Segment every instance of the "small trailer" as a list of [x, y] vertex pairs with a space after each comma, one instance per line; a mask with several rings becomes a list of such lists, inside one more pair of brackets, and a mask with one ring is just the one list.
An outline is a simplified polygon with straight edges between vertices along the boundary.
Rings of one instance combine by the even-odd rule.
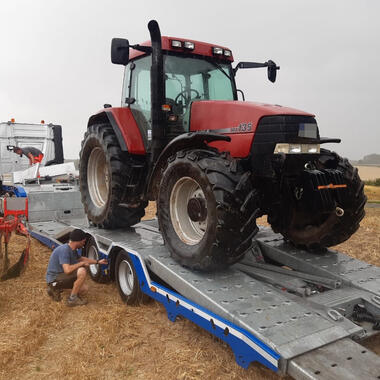
[[32, 236], [52, 248], [67, 241], [72, 228], [81, 228], [90, 236], [83, 254], [95, 259], [108, 257], [108, 266], [90, 265], [90, 275], [94, 281], [115, 280], [123, 301], [127, 304], [137, 304], [150, 297], [163, 304], [171, 321], [180, 315], [190, 320], [230, 345], [240, 366], [247, 368], [251, 362], [259, 362], [282, 375], [288, 374], [296, 379], [380, 379], [380, 358], [358, 342], [378, 333], [380, 329], [380, 268], [355, 259], [331, 249], [321, 253], [310, 253], [291, 246], [269, 228], [261, 228], [255, 239], [253, 247], [241, 262], [223, 271], [211, 273], [191, 271], [173, 260], [163, 242], [156, 220], [145, 221], [129, 229], [105, 230], [89, 226], [84, 218], [73, 216], [69, 210], [60, 210], [61, 219], [54, 221], [35, 221], [29, 224]]

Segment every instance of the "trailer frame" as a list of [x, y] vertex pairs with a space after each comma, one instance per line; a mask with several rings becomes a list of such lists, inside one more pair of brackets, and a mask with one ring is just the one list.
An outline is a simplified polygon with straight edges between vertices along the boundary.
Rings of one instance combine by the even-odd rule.
[[[188, 319], [228, 344], [231, 348], [239, 365], [246, 369], [252, 362], [258, 362], [282, 375], [288, 374], [297, 379], [318, 379], [323, 372], [324, 378], [339, 379], [349, 379], [368, 372], [367, 378], [380, 378], [380, 360], [378, 356], [361, 346], [357, 341], [377, 333], [368, 323], [361, 326], [351, 321], [352, 302], [364, 302], [374, 314], [380, 316], [380, 268], [362, 262], [335, 251], [313, 254], [290, 247], [280, 236], [263, 227], [255, 239], [252, 250], [241, 263], [221, 273], [213, 275], [190, 271], [180, 266], [172, 259], [164, 245], [155, 220], [140, 223], [132, 229], [120, 230], [102, 230], [92, 226], [82, 219], [69, 219], [50, 222], [35, 222], [30, 225], [31, 236], [52, 248], [67, 241], [72, 228], [81, 228], [95, 241], [100, 258], [109, 258], [108, 266], [98, 266], [103, 278], [114, 279], [116, 275], [113, 265], [120, 250], [127, 253], [133, 262], [141, 291], [165, 306], [169, 320], [174, 322], [179, 315]], [[325, 279], [327, 284], [336, 284], [320, 294], [309, 295], [281, 290], [276, 284], [248, 274], [250, 268], [256, 271], [261, 269], [249, 267], [263, 255], [268, 259], [279, 258], [298, 272], [307, 274], [306, 268], [310, 265], [313, 270], [312, 279]], [[242, 310], [249, 304], [238, 295], [243, 294], [248, 283], [243, 281], [248, 281], [262, 291], [256, 298], [260, 304], [266, 303], [265, 298], [280, 300], [284, 305], [273, 304], [266, 310], [257, 311], [257, 316], [267, 313], [269, 319], [277, 314], [285, 315], [288, 308], [299, 310], [305, 317], [282, 322], [283, 329], [281, 333], [264, 334], [271, 327], [262, 328], [246, 321], [251, 314]], [[203, 281], [220, 286], [221, 281], [235, 288], [223, 290], [226, 304], [218, 302], [218, 291], [211, 295], [200, 285]], [[357, 359], [349, 361], [342, 357], [328, 367], [329, 355], [343, 345], [346, 349], [345, 356]], [[342, 270], [343, 266], [348, 270], [345, 274], [332, 273], [327, 261], [336, 258], [331, 266]], [[282, 335], [297, 334], [294, 339], [282, 344], [277, 344]], [[229, 305], [238, 304], [242, 309], [230, 307], [226, 301], [229, 296], [232, 300]], [[272, 280], [284, 275], [273, 271]], [[236, 278], [245, 284], [236, 288]], [[305, 281], [295, 276], [293, 280], [297, 283]], [[294, 333], [305, 329], [304, 336]], [[311, 327], [315, 329], [308, 334], [306, 330]], [[343, 304], [346, 308], [346, 314], [341, 309]], [[273, 331], [278, 330], [278, 326], [273, 326]], [[358, 272], [362, 277], [355, 278]], [[366, 354], [363, 361], [364, 350]]]

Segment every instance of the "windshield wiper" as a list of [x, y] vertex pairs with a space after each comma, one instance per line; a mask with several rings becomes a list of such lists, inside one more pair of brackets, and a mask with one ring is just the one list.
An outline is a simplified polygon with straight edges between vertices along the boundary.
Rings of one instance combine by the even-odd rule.
[[212, 60], [205, 60], [210, 63], [216, 68], [220, 71], [231, 81], [232, 81], [232, 79], [225, 71], [222, 66], [219, 65], [219, 64]]

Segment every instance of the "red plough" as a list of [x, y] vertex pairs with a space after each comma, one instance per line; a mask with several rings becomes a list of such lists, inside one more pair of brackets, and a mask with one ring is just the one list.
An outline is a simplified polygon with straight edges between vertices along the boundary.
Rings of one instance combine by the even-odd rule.
[[[25, 225], [27, 217], [28, 203], [27, 198], [10, 198], [6, 197], [0, 199], [1, 203], [0, 232], [0, 281], [2, 281], [19, 276], [25, 269], [30, 256], [30, 235]], [[9, 268], [10, 264], [8, 251], [8, 247], [12, 232], [16, 232], [19, 235], [25, 236], [27, 240], [26, 246], [17, 262]], [[3, 250], [3, 242], [4, 244], [4, 253]]]

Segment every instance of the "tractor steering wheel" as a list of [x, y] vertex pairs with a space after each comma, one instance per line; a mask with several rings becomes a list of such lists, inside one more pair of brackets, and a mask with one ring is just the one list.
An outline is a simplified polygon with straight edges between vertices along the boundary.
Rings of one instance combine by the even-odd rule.
[[[198, 91], [194, 89], [188, 89], [190, 90], [185, 90], [180, 92], [176, 97], [174, 101], [177, 105], [179, 104], [178, 102], [179, 98], [183, 98], [185, 102], [185, 104], [189, 102], [189, 101], [193, 99], [200, 98], [200, 95]], [[191, 98], [191, 95], [189, 96], [188, 97], [189, 93], [193, 92], [196, 94], [195, 98]]]

